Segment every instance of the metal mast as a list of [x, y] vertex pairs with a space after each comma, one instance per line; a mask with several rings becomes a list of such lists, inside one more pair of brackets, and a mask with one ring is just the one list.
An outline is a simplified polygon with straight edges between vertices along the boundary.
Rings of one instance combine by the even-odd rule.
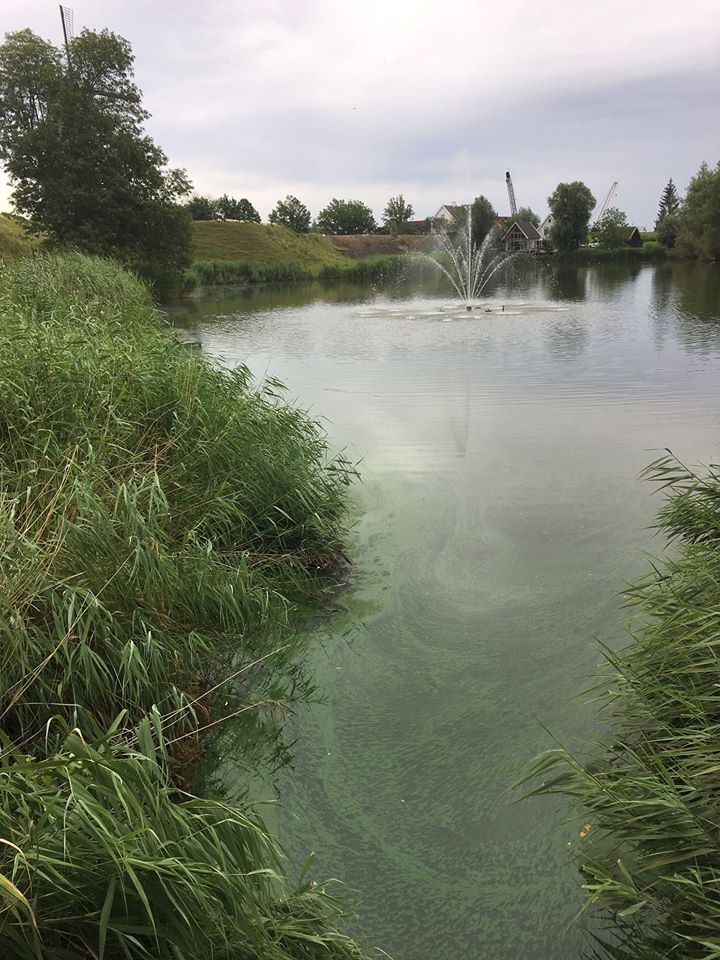
[[511, 213], [514, 217], [517, 213], [517, 207], [514, 190], [511, 178], [510, 172], [506, 171], [506, 184], [510, 205]]
[[70, 66], [69, 40], [73, 39], [73, 11], [71, 8], [59, 5], [62, 26], [68, 66]]
[[617, 189], [619, 181], [615, 180], [612, 184], [603, 202], [598, 215], [595, 220], [593, 226], [597, 226], [598, 225], [612, 200]]

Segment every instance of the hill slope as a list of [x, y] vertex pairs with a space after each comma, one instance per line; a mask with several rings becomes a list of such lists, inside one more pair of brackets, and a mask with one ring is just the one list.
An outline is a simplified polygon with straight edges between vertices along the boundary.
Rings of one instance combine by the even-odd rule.
[[0, 261], [11, 261], [30, 254], [35, 247], [35, 243], [27, 234], [22, 224], [12, 217], [0, 212]]
[[193, 226], [193, 256], [195, 261], [225, 260], [270, 263], [285, 263], [292, 262], [310, 267], [345, 263], [348, 258], [324, 237], [317, 234], [297, 234], [287, 228], [281, 226], [238, 221], [194, 221]]

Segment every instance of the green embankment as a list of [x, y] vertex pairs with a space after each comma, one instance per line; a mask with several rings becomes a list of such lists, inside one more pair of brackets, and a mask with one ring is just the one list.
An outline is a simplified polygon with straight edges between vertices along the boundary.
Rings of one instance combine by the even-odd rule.
[[0, 262], [11, 262], [17, 259], [31, 254], [36, 245], [27, 233], [19, 220], [6, 214], [0, 214]]
[[347, 259], [327, 238], [315, 233], [298, 234], [283, 226], [234, 221], [194, 221], [193, 226], [193, 258], [197, 261], [227, 260], [260, 263], [295, 263], [311, 269], [339, 263]]
[[333, 279], [384, 280], [404, 274], [413, 263], [412, 254], [426, 238], [406, 237], [394, 239], [387, 236], [325, 237], [318, 234], [297, 234], [285, 227], [234, 221], [196, 221], [193, 225], [193, 249], [194, 261], [191, 280], [202, 285], [225, 284], [271, 283]]
[[[260, 737], [271, 737], [298, 678], [287, 626], [300, 606], [312, 608], [341, 552], [350, 468], [341, 460], [331, 461], [319, 427], [279, 397], [274, 386], [253, 390], [247, 370], [221, 371], [184, 348], [164, 330], [143, 286], [113, 264], [75, 255], [59, 258], [36, 256], [0, 273], [0, 650], [0, 955], [11, 960], [62, 958], [66, 960], [205, 960], [209, 957], [267, 960], [360, 957], [359, 949], [337, 929], [343, 907], [304, 877], [295, 885], [282, 878], [283, 859], [257, 816], [246, 805], [184, 793], [203, 742], [198, 733], [230, 712], [249, 719], [247, 749], [238, 743], [238, 763], [254, 764]], [[237, 676], [209, 692], [231, 670]]]
[[720, 956], [720, 635], [720, 466], [711, 467], [702, 477], [669, 456], [651, 465], [645, 474], [671, 493], [659, 515], [658, 528], [673, 542], [670, 556], [654, 564], [645, 579], [628, 589], [628, 600], [639, 608], [640, 618], [629, 647], [619, 654], [607, 651], [609, 674], [599, 679], [594, 692], [605, 706], [608, 729], [593, 758], [584, 761], [558, 748], [537, 759], [529, 777], [541, 783], [535, 792], [563, 794], [572, 798], [585, 824], [578, 840], [577, 860], [590, 901], [612, 915], [613, 928], [607, 950], [599, 948], [596, 956], [623, 959], [669, 957], [679, 960], [709, 960]]

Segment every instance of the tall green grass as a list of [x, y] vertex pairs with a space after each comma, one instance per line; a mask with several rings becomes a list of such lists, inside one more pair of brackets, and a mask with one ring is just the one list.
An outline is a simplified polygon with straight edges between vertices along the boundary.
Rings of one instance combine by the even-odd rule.
[[534, 792], [557, 793], [570, 797], [590, 828], [582, 831], [578, 862], [590, 903], [611, 913], [615, 927], [610, 943], [598, 948], [598, 956], [703, 960], [720, 957], [720, 467], [714, 466], [700, 476], [669, 456], [652, 463], [645, 475], [670, 494], [659, 514], [658, 527], [673, 542], [669, 557], [654, 564], [646, 577], [628, 589], [628, 600], [639, 609], [640, 625], [634, 630], [630, 646], [620, 653], [606, 651], [610, 674], [598, 683], [598, 695], [606, 710], [608, 730], [592, 759], [579, 759], [558, 748], [536, 759], [529, 776], [537, 782]]
[[316, 603], [327, 573], [341, 564], [350, 465], [329, 457], [323, 434], [303, 412], [284, 403], [276, 383], [254, 390], [246, 367], [224, 372], [185, 350], [165, 330], [142, 285], [113, 264], [79, 256], [22, 261], [0, 277], [0, 841], [0, 955], [12, 957], [267, 957], [356, 956], [358, 951], [333, 926], [340, 907], [320, 889], [292, 895], [279, 874], [279, 854], [256, 816], [178, 792], [202, 735], [224, 712], [272, 717], [281, 710], [291, 638], [282, 632], [300, 606]]
[[197, 284], [206, 285], [299, 282], [313, 279], [317, 271], [305, 264], [293, 261], [285, 262], [269, 262], [221, 260], [199, 261], [193, 264], [191, 271], [195, 276]]

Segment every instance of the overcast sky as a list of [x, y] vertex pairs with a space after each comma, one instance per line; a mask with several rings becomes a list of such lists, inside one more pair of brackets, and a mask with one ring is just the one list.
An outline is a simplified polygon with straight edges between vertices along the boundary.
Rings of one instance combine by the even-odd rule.
[[[559, 181], [584, 180], [600, 203], [613, 180], [621, 181], [616, 203], [636, 225], [652, 227], [661, 190], [671, 175], [682, 192], [702, 161], [720, 161], [720, 0], [499, 0], [495, 4], [453, 0], [165, 0], [75, 0], [75, 30], [109, 28], [130, 40], [136, 56], [135, 74], [151, 117], [147, 129], [175, 165], [186, 168], [199, 193], [248, 197], [265, 219], [277, 200], [289, 193], [298, 196], [315, 214], [333, 197], [366, 201], [379, 219], [388, 197], [402, 192], [420, 218], [432, 214], [445, 202], [467, 202], [484, 193], [502, 214], [509, 213], [504, 170], [511, 169], [518, 203], [545, 215], [548, 196]], [[59, 44], [62, 37], [57, 3], [42, 0], [1, 0], [0, 21], [4, 32], [27, 28]], [[0, 208], [8, 208], [9, 187], [0, 181]]]

